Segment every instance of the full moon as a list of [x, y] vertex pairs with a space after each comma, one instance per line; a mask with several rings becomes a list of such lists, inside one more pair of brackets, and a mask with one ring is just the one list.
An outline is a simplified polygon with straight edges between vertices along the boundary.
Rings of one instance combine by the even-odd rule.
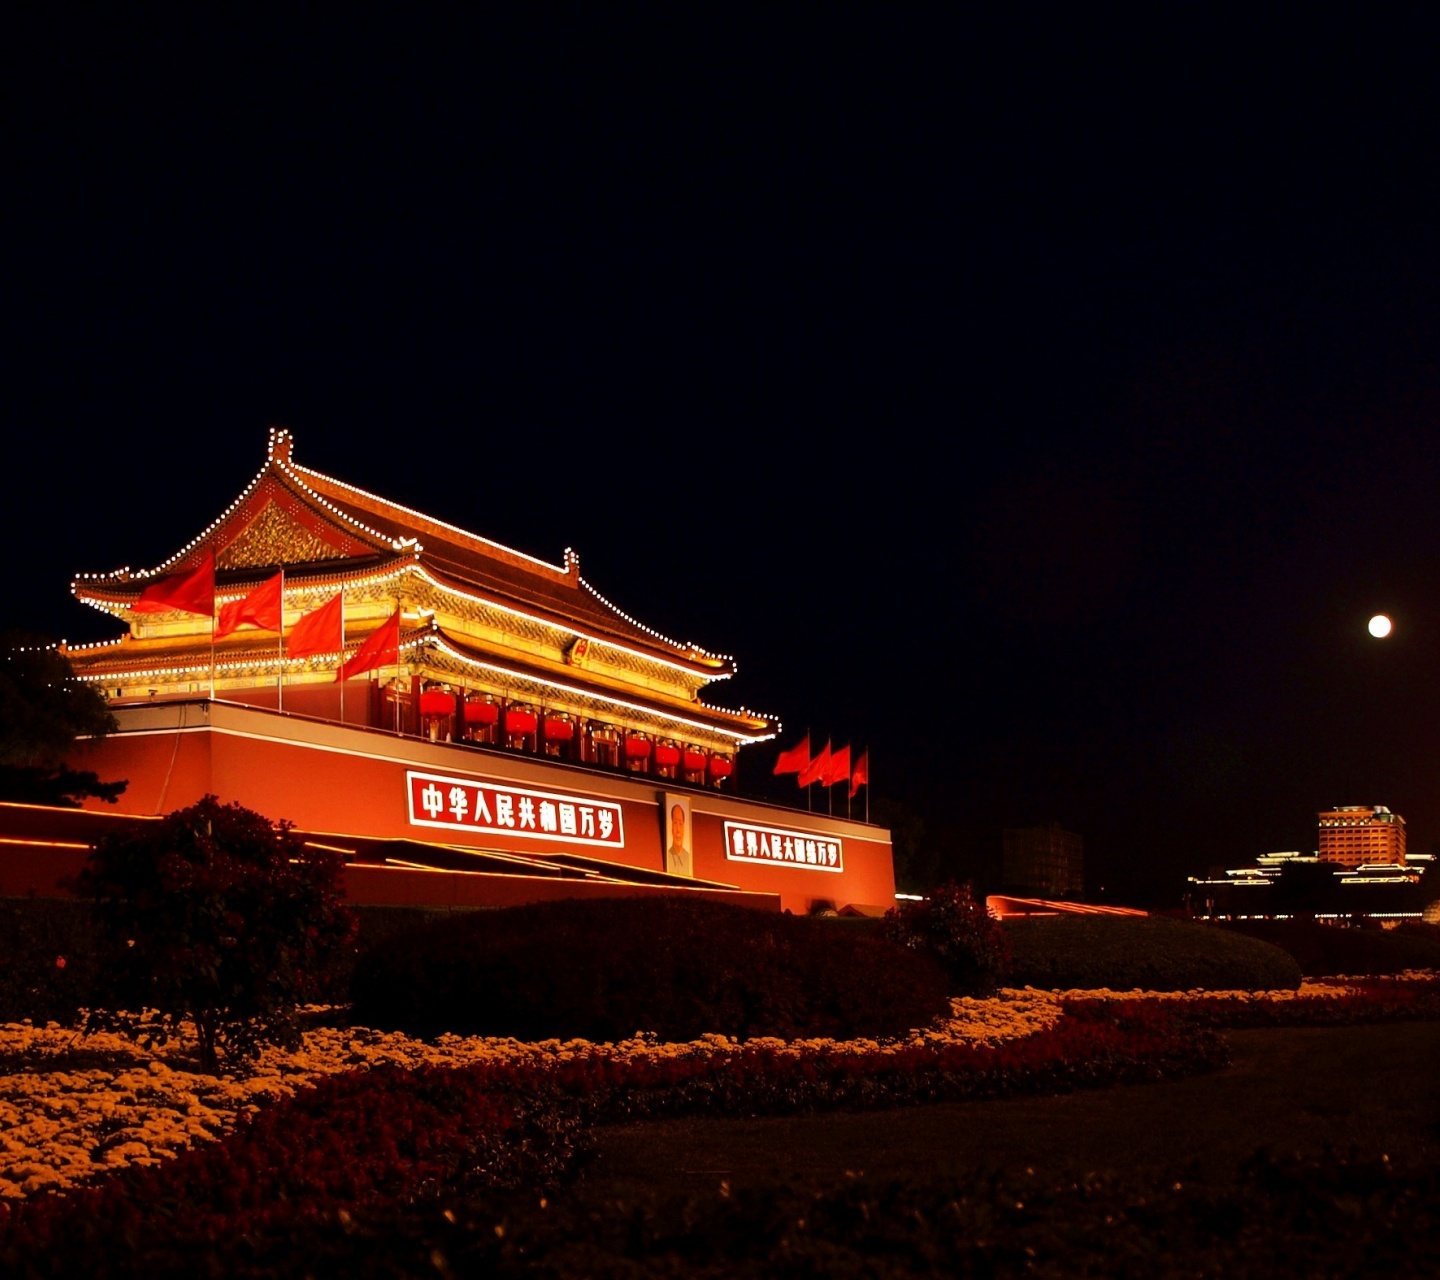
[[1369, 633], [1375, 638], [1383, 638], [1389, 635], [1392, 629], [1391, 620], [1385, 615], [1379, 614], [1372, 617], [1368, 624]]

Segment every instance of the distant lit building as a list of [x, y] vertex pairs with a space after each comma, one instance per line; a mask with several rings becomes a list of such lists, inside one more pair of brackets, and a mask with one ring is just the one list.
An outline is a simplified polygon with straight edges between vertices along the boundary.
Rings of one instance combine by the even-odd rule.
[[1082, 896], [1084, 889], [1084, 842], [1082, 836], [1064, 830], [1057, 822], [1043, 826], [1003, 829], [1002, 878], [1007, 889], [1022, 891], [1045, 897]]
[[1342, 806], [1318, 813], [1318, 857], [1321, 862], [1337, 863], [1347, 867], [1382, 864], [1402, 866], [1406, 865], [1406, 831], [1404, 818], [1383, 806]]
[[1196, 914], [1219, 919], [1290, 918], [1298, 914], [1341, 923], [1368, 918], [1386, 923], [1425, 917], [1435, 888], [1425, 883], [1425, 874], [1437, 860], [1430, 854], [1412, 854], [1403, 862], [1362, 863], [1355, 866], [1292, 851], [1261, 854], [1253, 865], [1188, 877], [1187, 903]]

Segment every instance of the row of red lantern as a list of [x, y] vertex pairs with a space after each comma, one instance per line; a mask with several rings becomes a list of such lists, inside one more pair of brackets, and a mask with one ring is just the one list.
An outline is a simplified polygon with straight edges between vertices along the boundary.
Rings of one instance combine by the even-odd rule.
[[[499, 725], [507, 739], [520, 739], [538, 733], [547, 743], [564, 744], [575, 739], [575, 722], [563, 714], [539, 716], [532, 710], [522, 706], [503, 707], [485, 698], [468, 698], [463, 702], [462, 717], [467, 729], [487, 729]], [[639, 766], [652, 759], [656, 769], [681, 770], [687, 775], [704, 774], [716, 782], [733, 774], [733, 761], [723, 755], [709, 754], [698, 748], [666, 741], [653, 742], [647, 735], [632, 733], [623, 737], [623, 755], [627, 764]], [[420, 694], [420, 711], [423, 718], [432, 719], [453, 715], [457, 706], [457, 695], [431, 688]], [[621, 740], [616, 730], [601, 726], [592, 731], [592, 740], [612, 743]]]

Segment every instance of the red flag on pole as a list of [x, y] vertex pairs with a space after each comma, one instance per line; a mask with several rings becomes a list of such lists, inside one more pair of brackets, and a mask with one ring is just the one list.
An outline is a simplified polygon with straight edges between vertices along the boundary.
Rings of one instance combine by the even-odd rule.
[[853, 798], [860, 786], [868, 785], [868, 748], [857, 760], [851, 774], [849, 795]]
[[336, 681], [347, 680], [356, 675], [381, 667], [399, 664], [399, 639], [400, 611], [398, 606], [395, 613], [369, 636], [353, 658], [343, 664], [337, 672]]
[[825, 746], [810, 762], [806, 768], [800, 770], [797, 782], [802, 788], [824, 779], [830, 760], [830, 745], [828, 741]]
[[301, 616], [294, 625], [286, 642], [286, 652], [291, 657], [302, 657], [328, 653], [341, 653], [343, 646], [343, 593], [337, 593], [332, 599], [319, 608]]
[[832, 754], [823, 777], [819, 780], [826, 788], [842, 781], [848, 781], [850, 774], [850, 748], [848, 744]]
[[807, 732], [806, 737], [798, 744], [787, 751], [782, 752], [779, 756], [774, 767], [773, 774], [778, 776], [787, 773], [799, 773], [809, 765], [809, 736]]
[[226, 637], [243, 625], [252, 625], [264, 631], [278, 632], [282, 630], [282, 594], [283, 570], [242, 598], [222, 605], [215, 633], [216, 639]]
[[205, 615], [214, 615], [214, 551], [207, 551], [198, 567], [188, 573], [168, 576], [153, 583], [143, 589], [131, 610], [136, 613], [160, 613], [174, 610]]

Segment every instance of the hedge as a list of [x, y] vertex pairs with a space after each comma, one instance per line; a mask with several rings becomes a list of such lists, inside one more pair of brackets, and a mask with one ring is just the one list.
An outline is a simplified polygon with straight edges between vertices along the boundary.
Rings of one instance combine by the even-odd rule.
[[1301, 984], [1301, 968], [1289, 954], [1266, 942], [1223, 929], [1160, 917], [1076, 915], [1012, 920], [1005, 924], [1012, 948], [1011, 985], [1053, 989], [1090, 989], [1174, 991], [1205, 990], [1293, 990]]
[[1391, 930], [1378, 927], [1344, 927], [1304, 919], [1226, 922], [1222, 928], [1276, 945], [1294, 957], [1306, 977], [1341, 975], [1390, 975], [1413, 969], [1440, 969], [1440, 926], [1408, 921]]
[[711, 1033], [744, 1038], [759, 1036], [856, 1038], [903, 1034], [949, 1013], [949, 982], [937, 961], [884, 940], [836, 928], [833, 922], [685, 898], [621, 898], [604, 900], [569, 900], [449, 917], [397, 935], [368, 950], [356, 967], [351, 1015], [355, 1024], [425, 1036], [446, 1033], [614, 1041], [649, 1032], [669, 1041], [688, 1041]]

